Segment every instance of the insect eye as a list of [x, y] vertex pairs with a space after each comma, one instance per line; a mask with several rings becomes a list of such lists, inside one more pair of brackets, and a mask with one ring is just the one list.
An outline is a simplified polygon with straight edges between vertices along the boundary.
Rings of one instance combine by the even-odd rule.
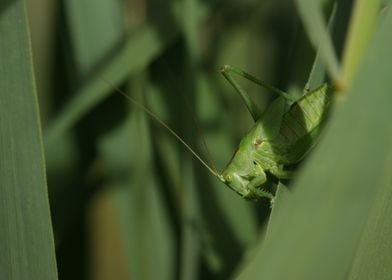
[[257, 146], [261, 145], [262, 141], [261, 139], [256, 139], [254, 142], [254, 146], [259, 147]]
[[224, 178], [226, 182], [230, 183], [232, 180], [232, 176], [230, 174], [226, 174], [225, 176], [224, 174]]

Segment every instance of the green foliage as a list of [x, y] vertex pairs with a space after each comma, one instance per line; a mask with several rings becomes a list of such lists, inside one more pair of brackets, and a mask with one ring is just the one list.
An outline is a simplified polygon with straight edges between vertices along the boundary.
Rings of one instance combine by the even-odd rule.
[[0, 7], [0, 142], [0, 268], [0, 279], [56, 279], [57, 275], [52, 228], [50, 218], [44, 163], [43, 149], [36, 92], [32, 70], [32, 61], [30, 44], [23, 1], [9, 1]]
[[[56, 279], [53, 242], [48, 206], [34, 83], [38, 87], [46, 169], [59, 279], [227, 279], [237, 276], [242, 279], [387, 279], [391, 273], [391, 206], [392, 132], [388, 120], [392, 86], [390, 57], [392, 16], [389, 7], [380, 8], [377, 1], [232, 1], [160, 0], [144, 1], [98, 0], [40, 1], [41, 6], [29, 5], [35, 72], [32, 76], [30, 52], [22, 0], [7, 0], [0, 3], [0, 249], [0, 279]], [[223, 170], [243, 135], [251, 128], [253, 121], [239, 97], [218, 71], [222, 64], [229, 64], [245, 70], [277, 87], [297, 95], [331, 79], [338, 90], [335, 106], [319, 145], [299, 168], [298, 176], [286, 186], [280, 183], [272, 212], [267, 200], [256, 203], [246, 202], [213, 177], [164, 129], [115, 91], [120, 88], [144, 104], [163, 119], [208, 161], [213, 159], [219, 171]], [[240, 85], [252, 94], [257, 104], [264, 109], [274, 96], [245, 80]], [[199, 135], [201, 127], [212, 156], [204, 151]], [[351, 20], [350, 14], [361, 18], [365, 15], [366, 20]]]

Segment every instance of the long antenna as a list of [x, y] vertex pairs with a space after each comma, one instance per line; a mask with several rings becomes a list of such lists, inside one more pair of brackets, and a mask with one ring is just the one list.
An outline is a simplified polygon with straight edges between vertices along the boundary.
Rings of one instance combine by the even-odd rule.
[[216, 177], [220, 178], [219, 174], [204, 161], [186, 142], [168, 125], [155, 114], [150, 110], [148, 108], [141, 104], [132, 97], [108, 81], [102, 78], [103, 82], [104, 81], [119, 93], [141, 110], [145, 112], [148, 115], [155, 121], [162, 125], [164, 127], [181, 143], [191, 152], [193, 156], [197, 159]]

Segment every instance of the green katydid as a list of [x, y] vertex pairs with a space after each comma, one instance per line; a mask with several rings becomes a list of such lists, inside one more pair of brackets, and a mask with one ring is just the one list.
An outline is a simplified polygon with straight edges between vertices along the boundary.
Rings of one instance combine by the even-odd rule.
[[[285, 168], [298, 163], [316, 143], [323, 123], [331, 103], [331, 95], [326, 84], [321, 85], [317, 89], [307, 92], [298, 99], [278, 89], [268, 85], [249, 74], [228, 65], [221, 68], [221, 72], [224, 76], [233, 86], [240, 95], [252, 116], [255, 122], [251, 130], [244, 136], [232, 158], [225, 169], [221, 174], [211, 167], [179, 136], [165, 123], [149, 110], [129, 96], [120, 91], [124, 96], [162, 125], [175, 137], [218, 179], [244, 198], [253, 200], [263, 197], [273, 200], [273, 195], [262, 188], [267, 181], [267, 174], [271, 175], [278, 179], [290, 179], [294, 173]], [[258, 107], [234, 79], [233, 74], [241, 76], [279, 95], [265, 111], [262, 115]]]
[[[290, 95], [266, 84], [247, 73], [229, 66], [223, 66], [221, 72], [234, 87], [241, 96], [256, 123], [240, 142], [238, 149], [222, 174], [218, 176], [220, 180], [246, 199], [256, 199], [260, 197], [267, 197], [272, 199], [273, 195], [261, 188], [267, 181], [267, 173], [271, 174], [278, 179], [288, 179], [292, 177], [292, 171], [287, 171], [285, 167], [298, 163], [315, 144], [319, 135], [321, 126], [329, 109], [331, 101], [330, 92], [326, 83], [312, 91], [306, 93], [296, 100]], [[258, 84], [272, 91], [280, 96], [268, 107], [264, 113], [260, 114], [258, 108], [232, 77], [231, 73], [237, 74]]]

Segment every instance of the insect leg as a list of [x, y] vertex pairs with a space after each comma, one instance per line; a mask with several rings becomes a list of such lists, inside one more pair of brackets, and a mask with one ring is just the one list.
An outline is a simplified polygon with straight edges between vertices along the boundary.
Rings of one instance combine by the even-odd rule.
[[295, 172], [287, 170], [283, 170], [282, 168], [277, 167], [272, 169], [271, 168], [270, 172], [279, 179], [290, 179], [294, 177]]
[[238, 83], [234, 78], [231, 72], [232, 72], [230, 66], [226, 65], [220, 68], [222, 69], [220, 70], [222, 74], [226, 79], [234, 88], [239, 94], [247, 107], [248, 110], [251, 114], [254, 120], [255, 121], [256, 121], [260, 118], [261, 114], [261, 112], [259, 108], [250, 97], [241, 87]]
[[290, 103], [296, 102], [296, 98], [285, 92], [280, 90], [279, 89], [268, 84], [262, 81], [250, 74], [242, 70], [241, 70], [229, 65], [224, 65], [221, 69], [222, 74], [227, 78], [232, 85], [232, 82], [228, 79], [227, 75], [228, 76], [232, 79], [233, 79], [230, 74], [233, 73], [238, 75], [257, 84], [262, 87], [282, 97], [288, 101]]
[[259, 175], [254, 178], [248, 183], [247, 187], [249, 190], [249, 192], [247, 196], [245, 197], [248, 199], [252, 199], [261, 197], [265, 197], [270, 199], [272, 200], [273, 199], [273, 195], [270, 193], [266, 191], [259, 188], [259, 186], [264, 184], [267, 180], [266, 174], [264, 172], [260, 172]]
[[270, 192], [257, 188], [252, 187], [251, 189], [250, 187], [250, 193], [254, 194], [253, 195], [252, 197], [244, 197], [247, 199], [257, 199], [263, 197], [270, 199], [272, 201], [274, 197]]

